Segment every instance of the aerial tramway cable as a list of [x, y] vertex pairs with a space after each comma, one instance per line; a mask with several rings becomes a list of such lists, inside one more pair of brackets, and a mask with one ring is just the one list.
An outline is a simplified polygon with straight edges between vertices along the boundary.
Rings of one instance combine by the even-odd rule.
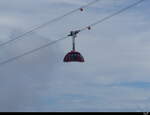
[[23, 37], [35, 31], [47, 26], [51, 24], [64, 18], [67, 16], [68, 16], [78, 11], [82, 11], [86, 8], [87, 8], [92, 5], [100, 1], [101, 0], [95, 0], [85, 5], [81, 6], [81, 7], [71, 11], [63, 15], [53, 19], [40, 25], [39, 25], [32, 29], [14, 38], [6, 42], [0, 44], [0, 47], [4, 46], [8, 44], [17, 40], [19, 40], [23, 39]]
[[133, 7], [145, 1], [146, 0], [140, 0], [136, 2], [118, 11], [110, 15], [103, 18], [104, 19], [99, 20], [96, 22], [92, 23], [92, 24], [87, 26], [87, 27], [80, 29], [81, 32], [88, 29], [89, 31], [91, 28], [91, 27], [95, 26], [107, 20], [108, 20], [113, 17], [120, 14]]
[[[80, 32], [84, 31], [88, 29], [91, 29], [91, 27], [96, 26], [96, 25], [101, 23], [109, 19], [110, 19], [115, 16], [120, 14], [125, 11], [143, 2], [147, 0], [140, 0], [136, 2], [118, 11], [114, 13], [113, 14], [106, 17], [100, 20], [99, 20], [96, 22], [85, 27], [85, 28], [78, 30], [77, 29], [78, 33], [77, 34]], [[69, 37], [69, 35], [67, 36], [62, 38], [48, 43], [40, 47], [34, 49], [28, 52], [26, 52], [23, 54], [9, 59], [0, 63], [0, 66], [4, 65], [8, 63], [19, 59], [23, 57], [36, 52], [42, 49], [50, 46], [60, 41], [64, 40]]]

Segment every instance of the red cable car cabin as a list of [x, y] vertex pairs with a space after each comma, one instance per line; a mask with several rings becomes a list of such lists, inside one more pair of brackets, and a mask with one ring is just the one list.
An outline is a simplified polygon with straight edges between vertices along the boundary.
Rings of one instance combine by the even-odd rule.
[[66, 56], [65, 55], [64, 62], [84, 62], [84, 58], [83, 57], [80, 53], [75, 51], [73, 51], [69, 52]]
[[83, 57], [80, 53], [75, 50], [75, 39], [77, 36], [77, 34], [81, 31], [71, 31], [70, 35], [67, 36], [72, 36], [72, 39], [73, 47], [72, 51], [67, 54], [64, 58], [64, 62], [84, 62], [84, 58]]

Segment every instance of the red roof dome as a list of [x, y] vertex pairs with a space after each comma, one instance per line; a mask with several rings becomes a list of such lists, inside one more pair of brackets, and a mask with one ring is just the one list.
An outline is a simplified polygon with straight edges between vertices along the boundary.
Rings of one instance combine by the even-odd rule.
[[84, 58], [83, 57], [80, 53], [75, 51], [73, 51], [69, 52], [66, 56], [65, 55], [64, 62], [84, 62]]

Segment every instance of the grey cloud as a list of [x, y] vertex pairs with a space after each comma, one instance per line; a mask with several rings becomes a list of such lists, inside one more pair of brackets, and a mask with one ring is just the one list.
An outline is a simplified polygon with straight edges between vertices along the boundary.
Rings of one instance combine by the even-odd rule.
[[[54, 69], [58, 62], [57, 56], [58, 56], [62, 55], [58, 48], [54, 50], [53, 47], [52, 47], [45, 50], [43, 52], [39, 52], [33, 55], [25, 57], [17, 61], [15, 61], [11, 63], [0, 68], [1, 70], [1, 81], [0, 86], [1, 88], [0, 111], [20, 111], [20, 110], [24, 111], [29, 110], [33, 111], [37, 111], [40, 105], [42, 106], [41, 97], [45, 93], [41, 93], [43, 89], [47, 89], [47, 85], [49, 84], [51, 79], [54, 77], [52, 73], [53, 69]], [[24, 42], [21, 46], [17, 46], [17, 44], [10, 49], [10, 47], [6, 49], [10, 52], [11, 50], [11, 56], [13, 53], [13, 56], [18, 55], [24, 52], [26, 47], [27, 49], [32, 46], [29, 45], [32, 41], [32, 45], [33, 48], [44, 41], [50, 41], [50, 39], [46, 39], [38, 36], [37, 34], [32, 35], [34, 34], [30, 35], [30, 42], [29, 41], [24, 41]], [[20, 34], [20, 32], [16, 31], [15, 32], [13, 36], [16, 34]], [[39, 41], [39, 43], [34, 41], [36, 37], [36, 41]], [[10, 56], [8, 55], [4, 56], [10, 58]], [[24, 49], [19, 49], [23, 47], [24, 47]], [[3, 68], [7, 68], [8, 69], [3, 69]]]
[[[139, 88], [126, 85], [117, 85], [117, 84], [149, 81], [149, 38], [149, 16], [146, 15], [148, 11], [141, 7], [146, 5], [143, 4], [136, 8], [114, 18], [94, 28], [89, 32], [84, 32], [79, 35], [77, 41], [77, 50], [81, 52], [85, 57], [85, 64], [78, 64], [74, 63], [70, 64], [65, 64], [62, 62], [64, 54], [69, 51], [71, 47], [69, 39], [41, 51], [8, 64], [0, 68], [0, 89], [1, 93], [0, 100], [0, 111], [135, 111], [139, 110], [138, 106], [143, 106], [142, 110], [149, 110], [148, 102], [150, 94], [147, 88]], [[4, 6], [8, 4], [8, 8], [3, 6], [5, 15], [1, 15], [2, 19], [14, 17], [12, 21], [6, 20], [2, 21], [0, 23], [7, 30], [1, 30], [5, 33], [3, 36], [9, 39], [19, 35], [29, 28], [45, 21], [50, 18], [52, 18], [62, 13], [61, 11], [67, 11], [75, 7], [74, 5], [62, 5], [57, 1], [59, 5], [48, 7], [53, 1], [41, 0], [36, 4], [37, 6], [32, 8], [34, 1], [29, 0], [15, 1], [14, 2], [11, 7], [10, 1], [5, 1]], [[1, 61], [5, 59], [22, 53], [22, 52], [27, 51], [46, 43], [49, 40], [55, 40], [71, 30], [79, 28], [105, 16], [112, 12], [111, 10], [97, 10], [97, 6], [89, 10], [89, 12], [77, 13], [59, 22], [42, 29], [30, 35], [26, 36], [26, 39], [16, 42], [2, 48], [0, 57]], [[116, 6], [113, 0], [103, 3], [108, 6]], [[3, 37], [2, 42], [7, 41]], [[72, 4], [81, 4], [79, 3], [74, 3], [74, 0]], [[13, 28], [18, 28], [12, 32]], [[119, 4], [125, 3], [119, 1]], [[100, 8], [102, 4], [98, 4]], [[41, 8], [38, 7], [41, 3]], [[55, 11], [57, 7], [59, 10]], [[140, 8], [143, 10], [136, 10]], [[67, 3], [69, 1], [63, 1]], [[115, 9], [119, 7], [114, 7]], [[5, 24], [2, 23], [6, 21]]]

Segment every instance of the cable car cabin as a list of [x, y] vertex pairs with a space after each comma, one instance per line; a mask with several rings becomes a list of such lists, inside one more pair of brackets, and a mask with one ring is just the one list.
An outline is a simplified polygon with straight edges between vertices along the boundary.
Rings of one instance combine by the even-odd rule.
[[65, 55], [64, 62], [84, 62], [84, 58], [83, 57], [80, 53], [75, 51], [73, 51], [69, 52], [66, 56]]
[[77, 34], [81, 31], [78, 30], [76, 31], [71, 31], [69, 35], [67, 36], [72, 36], [72, 44], [73, 48], [72, 46], [72, 51], [67, 54], [64, 58], [64, 62], [84, 62], [84, 58], [80, 53], [75, 50], [75, 39], [77, 36]]

